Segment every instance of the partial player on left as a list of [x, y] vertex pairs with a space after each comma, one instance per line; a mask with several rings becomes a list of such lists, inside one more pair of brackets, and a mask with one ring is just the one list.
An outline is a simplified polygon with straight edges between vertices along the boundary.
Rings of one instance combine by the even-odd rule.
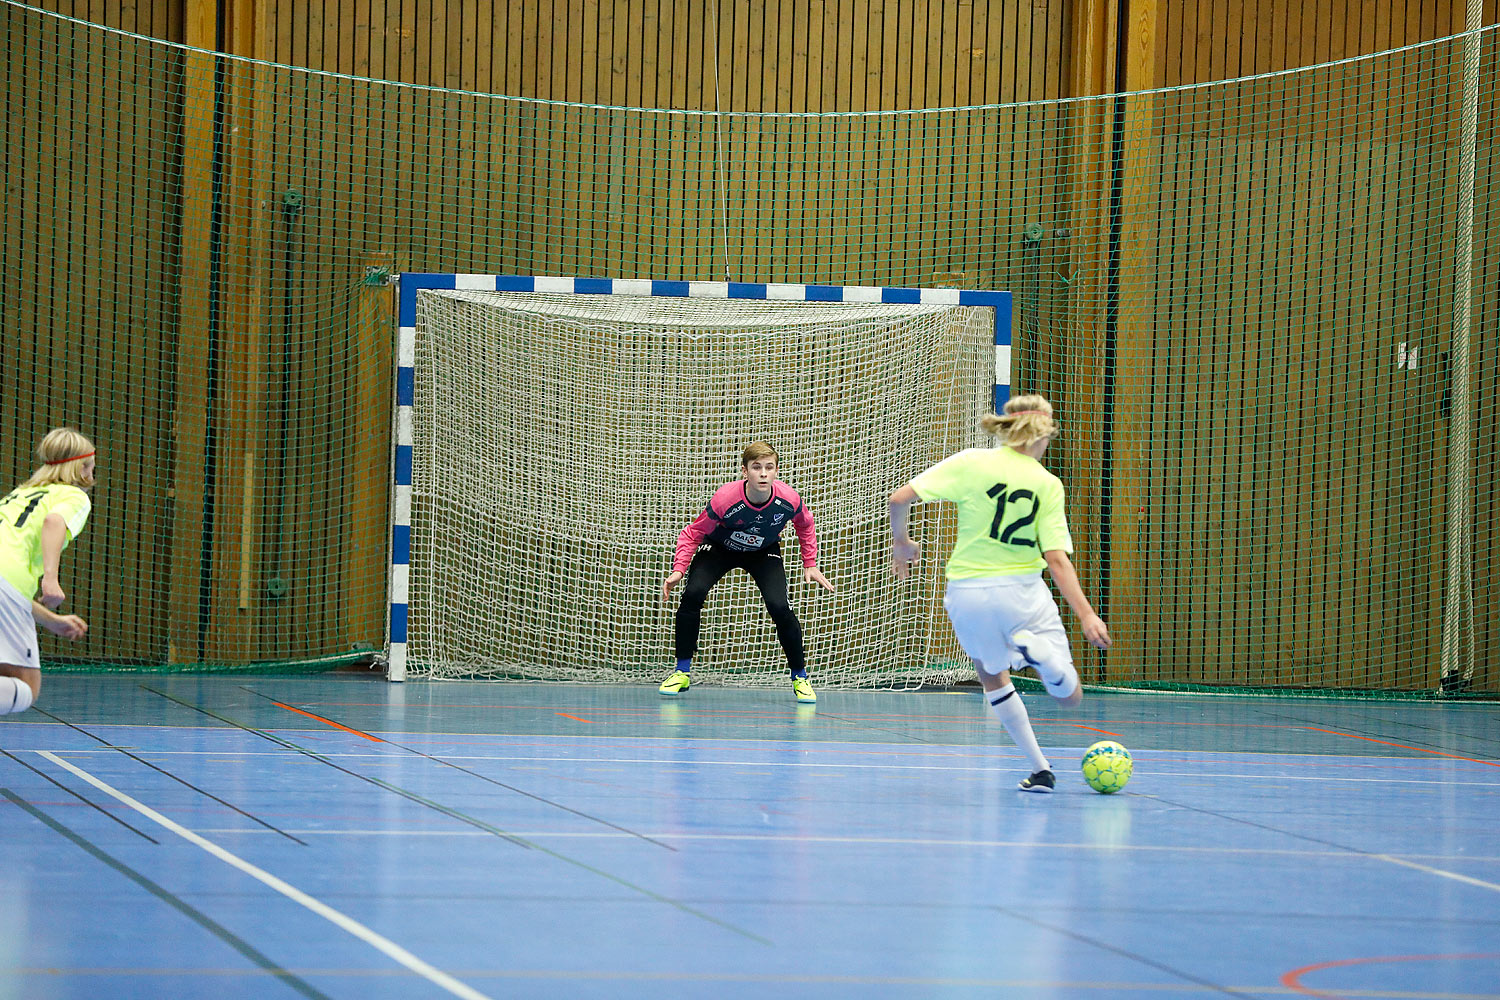
[[59, 580], [61, 552], [83, 530], [92, 508], [87, 491], [95, 484], [96, 447], [76, 429], [64, 427], [50, 430], [37, 449], [42, 463], [27, 481], [0, 500], [0, 714], [19, 713], [30, 707], [40, 692], [41, 677], [36, 628], [39, 624], [63, 638], [78, 639], [87, 633], [88, 625], [80, 616], [55, 613], [67, 597]]

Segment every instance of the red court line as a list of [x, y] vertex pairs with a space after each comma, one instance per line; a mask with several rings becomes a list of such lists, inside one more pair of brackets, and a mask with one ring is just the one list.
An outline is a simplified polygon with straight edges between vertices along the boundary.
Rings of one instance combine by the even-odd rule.
[[1434, 755], [1446, 758], [1468, 761], [1494, 767], [1500, 767], [1500, 762], [1482, 760], [1409, 745], [1310, 726], [1303, 726], [1304, 729], [1352, 738], [1389, 746], [1401, 748]]
[[273, 700], [272, 703], [282, 708], [308, 717], [340, 730], [348, 732], [374, 742], [387, 742], [379, 738], [307, 711]]
[[1124, 737], [1119, 734], [1110, 731], [1075, 723], [1072, 723], [1075, 727], [1107, 735], [1123, 741]]
[[1325, 969], [1382, 963], [1500, 958], [1500, 954], [1485, 953], [1407, 955], [1401, 956], [1380, 956], [1339, 960], [1317, 963], [1289, 971], [1280, 977], [1281, 984], [1299, 993], [1329, 1000], [1345, 1000], [1341, 994], [1321, 991], [1302, 985], [1300, 980], [1303, 975]]
[[555, 712], [556, 715], [588, 724], [593, 724], [592, 720], [585, 719], [563, 712]]

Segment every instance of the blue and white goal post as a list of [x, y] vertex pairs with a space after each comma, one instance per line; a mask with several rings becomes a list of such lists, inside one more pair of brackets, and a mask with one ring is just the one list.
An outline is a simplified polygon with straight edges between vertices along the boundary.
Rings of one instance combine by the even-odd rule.
[[993, 405], [998, 413], [1010, 395], [1012, 360], [1012, 293], [1005, 291], [954, 289], [635, 279], [615, 279], [448, 273], [401, 273], [396, 278], [398, 301], [397, 364], [395, 378], [394, 448], [387, 662], [387, 678], [394, 683], [406, 680], [412, 527], [413, 419], [418, 297], [425, 290], [494, 292], [600, 296], [644, 296], [681, 299], [758, 300], [769, 302], [968, 306], [989, 308], [993, 316], [994, 366]]

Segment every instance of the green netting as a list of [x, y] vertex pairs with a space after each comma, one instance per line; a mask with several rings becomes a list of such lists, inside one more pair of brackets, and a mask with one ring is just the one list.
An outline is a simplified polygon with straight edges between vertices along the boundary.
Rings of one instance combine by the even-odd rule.
[[1080, 573], [1119, 641], [1108, 657], [1078, 650], [1090, 682], [1426, 692], [1499, 692], [1495, 518], [1497, 249], [1492, 238], [1496, 35], [1491, 31], [1291, 73], [1122, 97], [900, 113], [792, 115], [687, 113], [568, 105], [378, 83], [217, 56], [2, 4], [5, 178], [0, 247], [0, 458], [16, 481], [47, 426], [76, 423], [102, 446], [94, 521], [64, 560], [73, 605], [94, 624], [85, 645], [43, 649], [99, 663], [209, 665], [318, 663], [382, 646], [385, 620], [392, 345], [388, 289], [365, 283], [367, 269], [984, 287], [1016, 292], [1016, 387], [1050, 394], [1068, 428], [1050, 460], [1069, 486]]

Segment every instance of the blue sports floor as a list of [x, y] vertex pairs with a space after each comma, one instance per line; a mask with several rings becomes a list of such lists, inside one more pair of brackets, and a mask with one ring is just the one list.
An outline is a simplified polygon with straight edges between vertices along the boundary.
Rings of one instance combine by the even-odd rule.
[[[1068, 713], [1034, 693], [1027, 705], [1060, 780], [1051, 797], [1015, 791], [1027, 768], [1001, 728], [985, 721], [977, 694], [821, 691], [818, 706], [798, 707], [787, 692], [700, 688], [668, 701], [651, 689], [449, 682], [397, 685], [361, 678], [47, 677], [38, 710], [0, 720], [0, 998], [450, 997], [1103, 998], [1191, 997], [1500, 998], [1500, 707], [1096, 693]], [[1102, 797], [1085, 787], [1075, 765], [1082, 747], [1108, 737], [1133, 748], [1137, 774], [1123, 794]]]

